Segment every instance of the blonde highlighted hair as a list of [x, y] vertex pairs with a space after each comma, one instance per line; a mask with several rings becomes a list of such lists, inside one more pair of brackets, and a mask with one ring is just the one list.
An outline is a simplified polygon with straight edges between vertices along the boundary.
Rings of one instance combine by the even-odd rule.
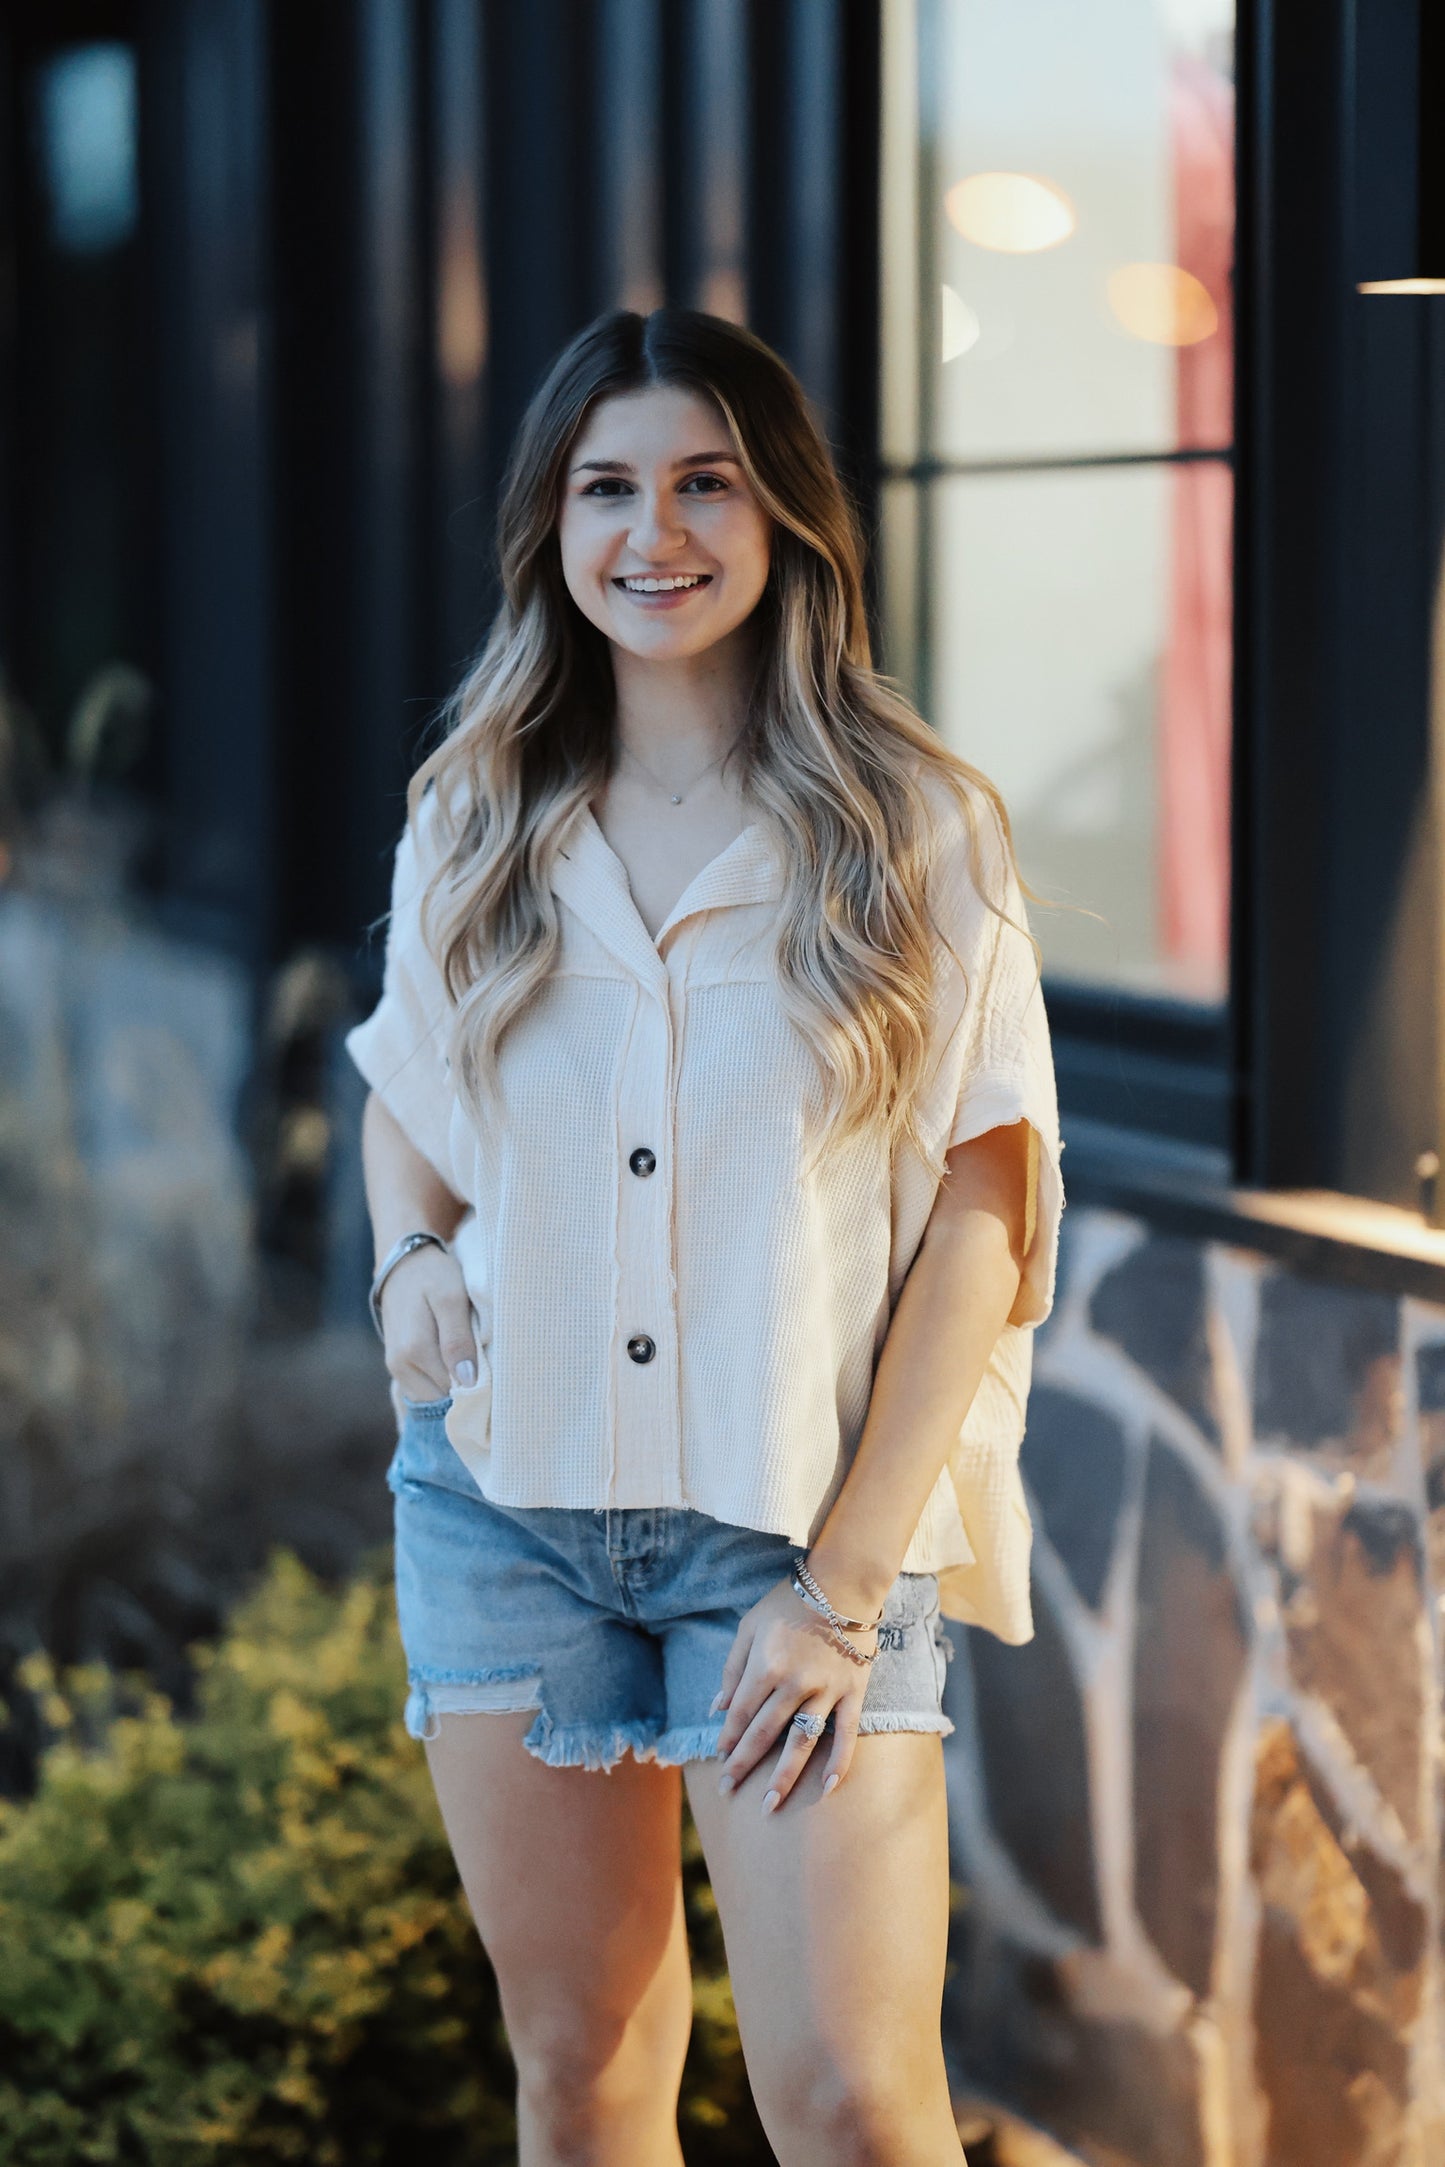
[[407, 817], [416, 824], [425, 793], [435, 785], [434, 869], [423, 899], [423, 929], [454, 1003], [448, 1053], [464, 1099], [478, 1114], [495, 1086], [498, 1045], [552, 971], [559, 949], [558, 909], [548, 877], [564, 829], [612, 771], [615, 712], [608, 642], [575, 605], [564, 584], [556, 524], [568, 453], [596, 401], [656, 385], [683, 386], [720, 408], [755, 496], [773, 522], [770, 576], [756, 612], [757, 668], [734, 760], [749, 796], [770, 817], [787, 862], [775, 953], [781, 1000], [819, 1062], [827, 1091], [824, 1143], [873, 1122], [921, 1147], [913, 1104], [925, 1077], [934, 976], [934, 925], [925, 894], [935, 835], [929, 778], [954, 795], [966, 819], [975, 883], [990, 911], [1012, 923], [981, 881], [975, 792], [992, 806], [1005, 856], [1023, 894], [1006, 806], [990, 779], [947, 748], [870, 658], [860, 526], [799, 384], [780, 357], [746, 329], [699, 311], [610, 312], [583, 329], [560, 354], [525, 412], [502, 493], [497, 531], [502, 600], [481, 653], [442, 711], [442, 739], [410, 782]]

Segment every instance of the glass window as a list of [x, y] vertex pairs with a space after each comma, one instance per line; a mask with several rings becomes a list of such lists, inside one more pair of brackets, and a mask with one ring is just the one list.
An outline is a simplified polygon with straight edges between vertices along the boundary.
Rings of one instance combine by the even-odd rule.
[[96, 43], [62, 50], [39, 71], [37, 85], [40, 148], [48, 199], [49, 223], [55, 247], [88, 255], [117, 246], [130, 239], [137, 221], [136, 126], [136, 69], [134, 52], [121, 43]]
[[[148, 501], [145, 386], [135, 340], [140, 292], [137, 65], [135, 47], [120, 37], [74, 43], [47, 24], [20, 48], [16, 104], [23, 118], [15, 170], [20, 206], [15, 245], [16, 507], [22, 541], [5, 671], [37, 717], [54, 760], [140, 760], [147, 739], [142, 714], [148, 693], [135, 673], [144, 655], [149, 611], [141, 514]], [[135, 727], [114, 721], [93, 743], [87, 717], [115, 717], [133, 699]]]
[[1038, 911], [1035, 922], [1050, 973], [1218, 1005], [1228, 993], [1234, 151], [1230, 0], [885, 0], [883, 227], [884, 597], [887, 658], [947, 742], [996, 780], [1011, 807], [1025, 876], [1040, 893], [1097, 913]]

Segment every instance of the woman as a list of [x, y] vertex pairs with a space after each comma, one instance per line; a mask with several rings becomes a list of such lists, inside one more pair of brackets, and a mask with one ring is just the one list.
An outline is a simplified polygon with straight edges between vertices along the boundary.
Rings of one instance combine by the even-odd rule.
[[782, 2167], [961, 2161], [939, 2039], [948, 1901], [941, 1610], [1027, 1640], [1029, 1520], [1016, 1468], [1034, 1327], [1051, 1309], [1062, 1189], [1050, 1043], [1005, 810], [992, 783], [946, 750], [868, 661], [857, 527], [796, 380], [750, 333], [700, 313], [605, 316], [562, 353], [525, 416], [499, 513], [503, 602], [481, 658], [452, 701], [447, 735], [414, 777], [397, 863], [383, 1000], [348, 1043], [369, 1085], [363, 1148], [379, 1268], [372, 1296], [398, 1407], [396, 1566], [412, 1733], [422, 1738], [467, 1897], [496, 1973], [518, 2076], [522, 2163], [678, 2163], [675, 2107], [691, 2014], [678, 1859], [682, 1774], [720, 1907], [749, 2078]]

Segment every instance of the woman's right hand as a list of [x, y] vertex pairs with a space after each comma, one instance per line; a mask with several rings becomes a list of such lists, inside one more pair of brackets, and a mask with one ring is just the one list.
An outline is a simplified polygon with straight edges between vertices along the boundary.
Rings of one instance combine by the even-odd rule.
[[463, 1274], [454, 1256], [431, 1245], [414, 1250], [394, 1268], [380, 1294], [386, 1368], [405, 1397], [419, 1402], [449, 1397], [455, 1388], [469, 1389], [477, 1383], [477, 1352], [472, 1326], [472, 1312]]

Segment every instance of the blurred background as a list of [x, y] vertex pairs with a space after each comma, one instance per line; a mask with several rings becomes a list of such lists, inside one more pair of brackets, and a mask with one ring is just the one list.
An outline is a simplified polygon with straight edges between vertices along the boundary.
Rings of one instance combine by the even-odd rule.
[[[868, 528], [877, 649], [938, 731], [1005, 791], [1046, 961], [1070, 1196], [1057, 1310], [1041, 1334], [1023, 1469], [1035, 1510], [1037, 1639], [1017, 1650], [956, 1627], [950, 1760], [958, 1898], [948, 2034], [973, 2161], [1132, 2167], [1423, 2167], [1445, 2155], [1441, 1742], [1445, 1568], [1445, 818], [1445, 141], [1445, 30], [1418, 0], [572, 0], [12, 0], [0, 18], [0, 1201], [0, 1778], [16, 1843], [102, 1974], [125, 1961], [100, 1896], [37, 1867], [69, 1841], [35, 1816], [76, 1718], [39, 1659], [145, 1674], [189, 1724], [209, 1722], [191, 1650], [254, 1616], [291, 1695], [387, 1540], [390, 1407], [364, 1300], [371, 1260], [356, 1148], [361, 1089], [339, 1042], [376, 993], [391, 856], [423, 735], [491, 617], [495, 490], [523, 404], [557, 346], [601, 309], [685, 302], [749, 323], [800, 372]], [[438, 2046], [409, 2039], [379, 2104], [338, 2136], [362, 2047], [317, 2047], [304, 2084], [281, 2041], [263, 2103], [143, 2138], [132, 2039], [77, 2107], [23, 2005], [54, 2007], [71, 2056], [102, 2055], [40, 1957], [40, 1928], [0, 2034], [30, 2075], [0, 2094], [7, 2158], [79, 2158], [107, 2114], [150, 2159], [391, 2159], [388, 2117]], [[689, 2158], [767, 2158], [723, 2048], [695, 2080]], [[503, 2160], [508, 2143], [463, 2086], [437, 2158]], [[318, 1611], [277, 1590], [275, 1552], [298, 1560]], [[185, 2061], [187, 2019], [173, 1993], [154, 2035]], [[226, 1929], [271, 1947], [265, 1910]]]

